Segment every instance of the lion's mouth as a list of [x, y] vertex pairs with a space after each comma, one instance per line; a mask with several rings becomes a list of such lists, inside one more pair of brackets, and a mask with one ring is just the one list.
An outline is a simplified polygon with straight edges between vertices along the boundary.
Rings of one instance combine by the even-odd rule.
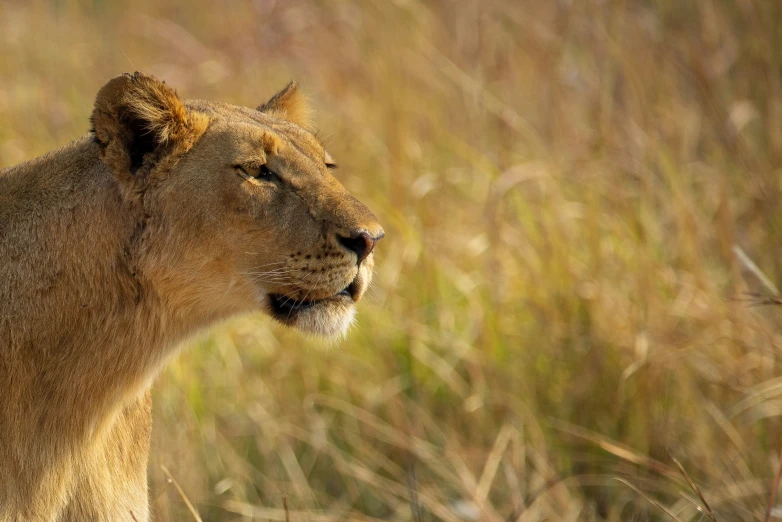
[[264, 309], [271, 317], [283, 324], [297, 329], [303, 332], [329, 338], [345, 334], [356, 317], [356, 304], [362, 297], [371, 281], [371, 266], [362, 266], [356, 271], [353, 281], [336, 293], [329, 295], [321, 289], [317, 294], [315, 289], [309, 289], [317, 298], [309, 298], [308, 289], [300, 287], [289, 290], [281, 288], [265, 294]]
[[358, 289], [357, 279], [345, 288], [333, 295], [322, 299], [299, 299], [281, 294], [271, 294], [270, 298], [273, 311], [279, 316], [283, 315], [290, 316], [290, 315], [319, 305], [342, 300], [349, 299], [353, 302], [357, 301]]

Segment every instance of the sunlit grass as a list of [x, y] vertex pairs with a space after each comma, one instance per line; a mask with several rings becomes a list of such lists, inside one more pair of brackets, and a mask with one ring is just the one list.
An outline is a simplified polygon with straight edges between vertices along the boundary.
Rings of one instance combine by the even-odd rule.
[[[761, 0], [684, 2], [417, 1], [253, 2], [220, 7], [199, 0], [187, 3], [138, 1], [131, 7], [103, 1], [3, 3], [0, 72], [0, 165], [11, 165], [86, 133], [93, 96], [108, 77], [139, 69], [163, 78], [185, 97], [213, 98], [255, 107], [293, 77], [309, 92], [344, 184], [377, 213], [388, 235], [378, 247], [376, 282], [360, 310], [359, 322], [343, 344], [327, 348], [256, 316], [238, 318], [197, 339], [161, 376], [155, 387], [155, 423], [149, 473], [156, 520], [183, 520], [191, 516], [183, 496], [167, 484], [166, 467], [204, 520], [607, 520], [703, 520], [699, 490], [720, 522], [764, 519], [780, 452], [779, 309], [747, 306], [745, 292], [770, 293], [758, 273], [776, 284], [782, 271], [779, 170], [782, 165], [782, 86], [779, 63], [781, 4]], [[693, 491], [670, 455], [679, 460], [698, 488]], [[737, 245], [757, 267], [754, 273], [734, 252]]]

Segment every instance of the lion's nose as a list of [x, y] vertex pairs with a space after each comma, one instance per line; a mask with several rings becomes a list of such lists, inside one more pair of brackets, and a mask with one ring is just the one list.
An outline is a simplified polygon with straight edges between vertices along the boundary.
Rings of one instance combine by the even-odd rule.
[[339, 241], [343, 246], [357, 255], [357, 263], [360, 264], [372, 251], [376, 243], [385, 236], [384, 235], [383, 231], [372, 237], [367, 231], [362, 230], [355, 233], [349, 237], [339, 236]]

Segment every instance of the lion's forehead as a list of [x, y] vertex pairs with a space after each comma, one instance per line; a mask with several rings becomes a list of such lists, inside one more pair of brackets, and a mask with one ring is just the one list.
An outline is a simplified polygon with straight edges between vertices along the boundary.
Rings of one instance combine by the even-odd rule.
[[252, 143], [260, 140], [265, 132], [272, 132], [283, 142], [306, 157], [322, 162], [327, 158], [329, 163], [333, 161], [316, 135], [291, 122], [274, 118], [257, 110], [222, 102], [202, 100], [189, 100], [185, 103], [189, 109], [203, 113], [216, 122], [221, 122], [226, 126], [224, 130], [230, 134], [235, 132], [237, 136]]

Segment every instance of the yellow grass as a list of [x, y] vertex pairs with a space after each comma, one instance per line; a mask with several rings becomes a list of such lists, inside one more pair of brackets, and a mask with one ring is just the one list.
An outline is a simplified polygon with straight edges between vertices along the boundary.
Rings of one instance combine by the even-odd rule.
[[782, 445], [781, 309], [753, 306], [745, 291], [768, 297], [782, 276], [780, 182], [782, 163], [782, 4], [771, 0], [695, 1], [374, 0], [215, 2], [63, 0], [46, 2], [7, 1], [0, 6], [0, 165], [8, 167], [86, 133], [93, 96], [108, 77], [139, 69], [163, 78], [183, 95], [256, 106], [293, 78], [309, 92], [344, 184], [379, 215], [388, 235], [377, 249], [377, 280], [347, 341], [330, 349], [274, 325], [261, 316], [239, 318], [197, 339], [156, 383], [154, 439], [149, 471], [155, 521], [192, 520], [191, 504], [203, 520], [374, 521], [523, 521], [764, 520]]

